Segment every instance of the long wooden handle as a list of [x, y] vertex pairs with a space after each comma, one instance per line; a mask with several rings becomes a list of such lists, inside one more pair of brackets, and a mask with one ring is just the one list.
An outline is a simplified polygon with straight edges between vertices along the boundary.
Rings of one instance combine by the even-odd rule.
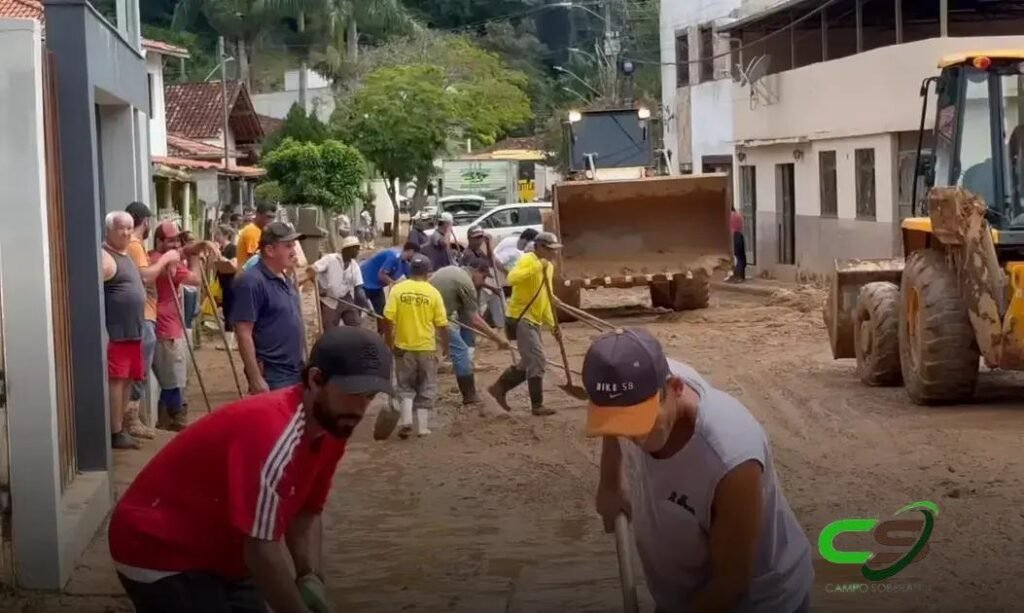
[[[558, 344], [562, 360], [568, 386], [573, 387], [571, 372], [572, 373], [560, 328], [557, 314], [552, 308], [552, 314], [554, 322], [554, 328], [556, 332], [556, 340]], [[554, 295], [545, 277], [542, 282], [547, 293], [551, 305], [554, 306], [556, 304]]]
[[[218, 311], [218, 308], [212, 296], [210, 279], [207, 275], [207, 270], [204, 265], [200, 262], [199, 272], [211, 304], [218, 328], [229, 362], [239, 399], [243, 398], [244, 394], [240, 383], [239, 382], [237, 370], [232, 354], [232, 350], [228, 341], [224, 324]], [[222, 286], [222, 295], [225, 290]], [[227, 314], [225, 312], [225, 320]]]
[[616, 544], [623, 601], [623, 612], [628, 613], [638, 613], [639, 609], [632, 555], [631, 540], [631, 533], [629, 521], [626, 515], [620, 513], [615, 519], [615, 528]]

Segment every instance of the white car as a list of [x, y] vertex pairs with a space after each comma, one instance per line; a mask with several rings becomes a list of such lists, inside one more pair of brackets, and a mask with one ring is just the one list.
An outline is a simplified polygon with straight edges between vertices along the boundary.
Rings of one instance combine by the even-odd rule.
[[470, 227], [479, 226], [483, 228], [487, 234], [491, 236], [492, 245], [496, 245], [503, 239], [511, 235], [518, 235], [528, 228], [532, 228], [539, 232], [543, 231], [542, 215], [545, 210], [550, 210], [552, 206], [550, 202], [530, 202], [504, 205], [489, 209], [471, 222], [454, 226], [453, 231], [458, 242], [464, 246], [468, 244], [467, 235]]

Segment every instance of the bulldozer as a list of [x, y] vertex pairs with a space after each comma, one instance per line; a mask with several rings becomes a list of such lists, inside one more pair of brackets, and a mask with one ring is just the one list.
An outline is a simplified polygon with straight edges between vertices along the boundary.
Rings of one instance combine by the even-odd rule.
[[[967, 403], [975, 394], [981, 361], [989, 368], [1024, 371], [1024, 166], [1024, 49], [961, 53], [941, 58], [938, 75], [926, 79], [921, 85], [922, 108], [911, 216], [901, 221], [903, 259], [837, 261], [824, 312], [834, 359], [855, 358], [858, 378], [869, 386], [903, 386], [913, 404], [925, 405]], [[936, 101], [933, 154], [928, 163], [922, 157], [922, 145], [932, 84]], [[920, 203], [916, 189], [919, 177], [926, 190]]]

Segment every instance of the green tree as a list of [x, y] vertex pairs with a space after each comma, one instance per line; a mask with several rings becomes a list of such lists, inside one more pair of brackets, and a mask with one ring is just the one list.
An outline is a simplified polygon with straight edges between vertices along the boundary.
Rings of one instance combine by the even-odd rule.
[[262, 164], [267, 170], [267, 178], [279, 185], [281, 202], [287, 204], [303, 204], [316, 205], [333, 212], [342, 212], [349, 209], [360, 200], [366, 178], [366, 162], [356, 149], [337, 140], [327, 140], [321, 144], [300, 142], [287, 138], [272, 152], [263, 159]]
[[226, 38], [226, 54], [234, 56], [239, 78], [251, 88], [252, 84], [250, 69], [250, 62], [255, 43], [259, 37], [280, 19], [279, 9], [263, 0], [182, 0], [175, 6], [172, 25], [175, 29], [188, 31], [204, 20], [215, 31]]
[[307, 113], [297, 104], [293, 104], [286, 117], [279, 131], [267, 137], [262, 146], [262, 155], [268, 155], [279, 147], [287, 138], [302, 143], [321, 144], [330, 137], [327, 126], [317, 118], [315, 114]]
[[393, 225], [396, 244], [398, 240], [399, 217], [398, 186], [414, 179], [431, 174], [435, 157], [445, 149], [454, 114], [451, 101], [443, 85], [444, 71], [436, 66], [419, 64], [380, 69], [370, 74], [351, 102], [345, 122], [344, 129], [353, 144], [377, 170], [385, 181], [386, 190], [393, 206]]

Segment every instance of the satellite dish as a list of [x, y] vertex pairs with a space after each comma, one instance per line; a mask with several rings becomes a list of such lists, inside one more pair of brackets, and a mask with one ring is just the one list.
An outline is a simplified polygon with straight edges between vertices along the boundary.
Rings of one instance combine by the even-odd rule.
[[770, 55], [764, 54], [753, 57], [746, 67], [739, 65], [739, 80], [741, 85], [751, 85], [755, 84], [766, 75], [770, 65]]

